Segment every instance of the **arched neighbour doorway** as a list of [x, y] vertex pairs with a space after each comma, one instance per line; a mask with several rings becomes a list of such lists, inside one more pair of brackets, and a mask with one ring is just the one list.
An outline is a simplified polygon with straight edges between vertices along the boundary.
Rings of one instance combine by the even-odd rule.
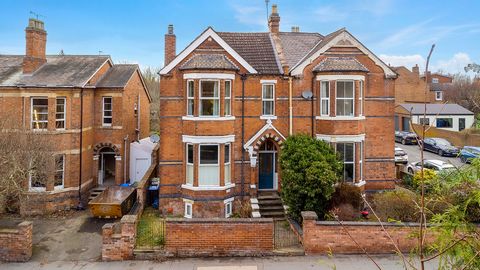
[[272, 139], [266, 139], [263, 143], [258, 150], [258, 190], [278, 190], [278, 153], [276, 145]]
[[109, 147], [105, 147], [100, 150], [99, 155], [99, 162], [98, 166], [99, 170], [98, 179], [98, 184], [108, 186], [115, 185], [116, 161], [115, 157], [116, 155], [113, 149]]

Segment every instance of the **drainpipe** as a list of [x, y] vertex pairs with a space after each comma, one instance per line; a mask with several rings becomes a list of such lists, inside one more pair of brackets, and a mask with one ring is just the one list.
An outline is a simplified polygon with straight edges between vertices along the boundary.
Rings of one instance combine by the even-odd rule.
[[128, 133], [124, 139], [124, 168], [123, 167], [124, 175], [124, 181], [122, 182], [126, 183], [127, 176], [126, 173], [127, 157], [127, 149]]
[[140, 112], [141, 108], [140, 103], [140, 95], [138, 95], [137, 100], [137, 141], [141, 140], [140, 139], [140, 123], [141, 125]]
[[315, 93], [314, 89], [315, 83], [315, 77], [317, 76], [312, 76], [311, 85], [312, 96], [311, 99], [311, 133], [313, 138], [315, 138], [315, 126], [314, 128], [315, 122], [314, 103], [314, 99]]
[[79, 177], [78, 192], [78, 196], [79, 202], [77, 208], [77, 210], [84, 210], [84, 207], [82, 201], [81, 187], [82, 185], [82, 173], [83, 167], [82, 169], [83, 145], [83, 92], [84, 88], [80, 88], [80, 124], [79, 145], [79, 149], [80, 147], [79, 156]]
[[293, 110], [292, 93], [292, 78], [290, 75], [289, 80], [289, 116], [289, 135], [292, 135], [293, 133]]
[[245, 179], [244, 175], [245, 175], [244, 171], [245, 153], [244, 145], [245, 143], [245, 119], [245, 80], [247, 79], [247, 75], [245, 74], [241, 74], [242, 88], [242, 113], [241, 134], [241, 143], [242, 155], [241, 160], [242, 164], [241, 169], [241, 199], [243, 202], [244, 196], [244, 191]]

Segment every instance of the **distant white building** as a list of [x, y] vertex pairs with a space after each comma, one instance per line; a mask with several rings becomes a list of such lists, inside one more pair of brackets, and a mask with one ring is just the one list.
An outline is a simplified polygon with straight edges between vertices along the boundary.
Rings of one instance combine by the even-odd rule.
[[131, 152], [130, 153], [130, 181], [131, 183], [140, 181], [141, 180], [152, 163], [152, 153], [155, 147], [156, 147], [156, 143], [151, 142], [150, 138], [144, 138], [137, 142], [132, 142], [130, 145]]
[[412, 117], [412, 123], [417, 124], [423, 124], [424, 122], [428, 125], [439, 128], [454, 131], [460, 131], [464, 129], [472, 127], [474, 125], [475, 121], [474, 113], [457, 104], [426, 104], [426, 113], [424, 118], [425, 105], [421, 103], [404, 103], [397, 106], [395, 114], [395, 129], [400, 130], [409, 131], [409, 122]]

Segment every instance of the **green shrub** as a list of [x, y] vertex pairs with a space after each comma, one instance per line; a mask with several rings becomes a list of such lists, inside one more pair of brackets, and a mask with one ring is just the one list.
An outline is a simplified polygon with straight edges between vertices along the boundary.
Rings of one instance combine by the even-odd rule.
[[[427, 192], [431, 191], [434, 185], [437, 184], [438, 176], [436, 172], [430, 169], [423, 169], [424, 179], [424, 188], [426, 192]], [[422, 179], [421, 170], [419, 170], [414, 174], [413, 179], [413, 186], [418, 190], [422, 189], [421, 188]]]
[[419, 200], [419, 198], [415, 193], [405, 189], [401, 189], [393, 191], [387, 191], [379, 193], [373, 195], [373, 201], [374, 209], [376, 213], [383, 222], [394, 220], [396, 221], [409, 222], [417, 222], [419, 219], [419, 212], [416, 204]]
[[323, 218], [329, 205], [329, 201], [334, 191], [334, 185], [337, 181], [342, 173], [342, 164], [339, 160], [335, 152], [327, 142], [310, 137], [312, 136], [300, 134], [288, 137], [283, 144], [279, 159], [282, 173], [282, 190], [281, 194], [282, 198], [288, 207], [288, 214], [295, 220], [300, 221], [300, 215], [301, 211], [315, 211], [319, 217]]
[[357, 187], [353, 185], [345, 183], [339, 183], [335, 188], [335, 192], [334, 192], [330, 201], [330, 208], [332, 209], [339, 206], [343, 204], [350, 204], [353, 209], [359, 210], [362, 203], [362, 197], [361, 190]]

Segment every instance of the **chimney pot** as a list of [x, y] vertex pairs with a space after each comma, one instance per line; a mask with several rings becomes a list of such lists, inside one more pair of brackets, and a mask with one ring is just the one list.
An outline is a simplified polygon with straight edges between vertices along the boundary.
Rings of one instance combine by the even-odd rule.
[[173, 35], [174, 33], [174, 29], [173, 24], [169, 24], [171, 25], [168, 25], [168, 33], [169, 35]]
[[278, 9], [276, 4], [273, 4], [272, 7], [272, 11], [270, 16], [269, 17], [268, 24], [270, 32], [275, 34], [279, 33], [280, 21], [280, 17], [278, 13]]

